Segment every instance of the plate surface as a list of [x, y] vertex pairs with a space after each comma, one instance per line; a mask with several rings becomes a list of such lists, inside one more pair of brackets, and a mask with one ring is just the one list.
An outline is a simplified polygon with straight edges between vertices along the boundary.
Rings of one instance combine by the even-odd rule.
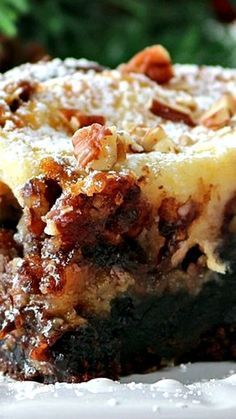
[[178, 367], [165, 369], [159, 372], [142, 375], [135, 375], [123, 378], [120, 383], [105, 379], [95, 379], [87, 383], [75, 384], [65, 384], [45, 385], [32, 382], [18, 382], [1, 377], [0, 384], [0, 419], [7, 419], [132, 419], [150, 419], [154, 418], [169, 419], [205, 419], [236, 419], [236, 363], [228, 363], [202, 363], [182, 365]]

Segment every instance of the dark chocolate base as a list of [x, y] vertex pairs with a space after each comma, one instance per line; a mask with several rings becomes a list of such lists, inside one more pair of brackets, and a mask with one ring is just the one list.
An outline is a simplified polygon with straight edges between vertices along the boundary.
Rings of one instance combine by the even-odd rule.
[[[49, 373], [41, 375], [35, 371], [26, 377], [47, 383], [58, 381], [76, 382], [102, 376], [116, 379], [121, 375], [143, 372], [166, 365], [170, 362], [176, 362], [236, 359], [236, 263], [231, 264], [231, 273], [224, 275], [211, 273], [211, 279], [203, 286], [201, 291], [195, 296], [183, 291], [176, 293], [166, 293], [161, 296], [151, 295], [140, 296], [126, 293], [112, 301], [110, 317], [94, 317], [88, 318], [88, 324], [70, 332], [63, 334], [51, 348]], [[18, 378], [26, 378], [24, 371], [29, 370], [30, 366], [25, 358], [19, 342], [11, 352], [2, 351], [2, 359], [6, 366], [7, 372]], [[235, 251], [231, 243], [230, 247], [226, 249], [223, 256], [232, 261]]]
[[200, 293], [195, 297], [183, 292], [176, 294], [166, 294], [159, 298], [155, 296], [150, 296], [140, 299], [130, 295], [124, 295], [112, 302], [111, 318], [107, 319], [91, 318], [88, 326], [81, 327], [79, 331], [64, 334], [52, 348], [53, 361], [57, 372], [57, 380], [70, 381], [72, 377], [89, 377], [104, 376], [113, 378], [135, 372], [144, 372], [153, 367], [158, 368], [172, 361], [177, 363], [183, 361], [236, 359], [236, 277], [228, 276], [223, 279], [219, 276], [217, 281], [213, 280], [205, 285]]

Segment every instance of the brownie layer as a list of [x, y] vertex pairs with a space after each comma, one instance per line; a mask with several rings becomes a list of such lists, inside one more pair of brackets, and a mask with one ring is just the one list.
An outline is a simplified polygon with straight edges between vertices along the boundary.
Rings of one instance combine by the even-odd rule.
[[[116, 378], [121, 375], [147, 371], [153, 368], [160, 368], [171, 362], [177, 363], [183, 360], [187, 361], [202, 360], [217, 360], [236, 359], [235, 343], [236, 331], [236, 316], [235, 312], [236, 300], [236, 291], [235, 278], [229, 276], [220, 284], [214, 280], [205, 285], [197, 297], [191, 296], [185, 292], [181, 292], [174, 294], [167, 293], [161, 297], [149, 296], [141, 299], [126, 293], [113, 301], [111, 314], [108, 319], [90, 318], [89, 325], [81, 327], [78, 331], [65, 334], [52, 348], [53, 361], [56, 368], [57, 380], [62, 381], [73, 381], [78, 376], [84, 379], [100, 376]], [[218, 280], [223, 281], [219, 276]]]
[[52, 349], [53, 361], [56, 367], [58, 380], [71, 380], [71, 376], [78, 376], [84, 368], [83, 378], [98, 376], [116, 377], [136, 372], [143, 372], [151, 368], [158, 368], [173, 362], [201, 360], [218, 360], [236, 359], [236, 237], [227, 237], [220, 253], [223, 260], [230, 264], [230, 273], [223, 275], [206, 272], [210, 277], [196, 296], [184, 291], [173, 293], [166, 292], [159, 297], [153, 294], [143, 296], [125, 293], [111, 302], [111, 313], [108, 319], [90, 318], [88, 326], [82, 326], [77, 333], [68, 333], [56, 342]]
[[222, 278], [219, 274], [217, 280], [213, 280], [204, 285], [203, 290], [195, 297], [183, 292], [173, 294], [167, 293], [161, 297], [148, 295], [141, 299], [126, 293], [112, 301], [111, 315], [105, 317], [95, 316], [88, 318], [87, 324], [79, 327], [73, 331], [64, 333], [51, 348], [44, 374], [38, 372], [33, 368], [22, 347], [22, 341], [16, 342], [10, 352], [1, 349], [1, 357], [8, 373], [17, 378], [32, 379], [47, 383], [59, 381], [74, 382], [82, 381], [97, 377], [107, 377], [116, 379], [121, 375], [147, 371], [152, 368], [160, 368], [171, 362], [189, 361], [220, 360], [236, 359], [235, 339], [236, 335], [236, 284], [234, 275], [228, 275]]
[[[236, 270], [235, 237], [227, 237], [221, 255], [226, 262], [230, 262], [230, 273], [223, 275], [214, 273], [207, 270], [203, 273], [207, 279], [200, 292], [193, 294], [184, 289], [173, 292], [167, 290], [160, 295], [153, 291], [127, 290], [111, 301], [111, 309], [109, 313], [97, 314], [78, 308], [80, 316], [86, 317], [86, 323], [65, 329], [61, 325], [51, 340], [51, 345], [46, 348], [41, 344], [33, 355], [29, 356], [29, 345], [33, 346], [32, 335], [37, 336], [36, 323], [37, 312], [31, 313], [24, 317], [24, 334], [17, 332], [7, 334], [6, 341], [2, 340], [0, 353], [2, 362], [2, 369], [14, 377], [24, 379], [34, 379], [46, 383], [58, 381], [77, 382], [103, 376], [113, 378], [134, 372], [144, 372], [152, 368], [159, 368], [171, 362], [202, 360], [223, 360], [236, 358], [235, 342], [236, 330]], [[107, 249], [106, 257], [112, 262], [111, 249]], [[126, 256], [126, 264], [129, 257], [128, 247], [124, 252]], [[173, 271], [172, 275], [174, 281], [177, 271]], [[106, 263], [106, 259], [97, 259], [102, 263]], [[142, 267], [142, 262], [138, 268], [136, 260], [136, 269]], [[40, 306], [38, 306], [38, 315], [40, 315]], [[121, 254], [120, 259], [124, 260]]]

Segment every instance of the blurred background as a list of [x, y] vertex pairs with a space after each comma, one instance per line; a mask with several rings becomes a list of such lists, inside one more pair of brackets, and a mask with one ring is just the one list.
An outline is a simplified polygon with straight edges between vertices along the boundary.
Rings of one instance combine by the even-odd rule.
[[64, 57], [69, 56], [89, 58], [109, 66], [115, 66], [119, 63], [126, 60], [139, 50], [148, 45], [161, 42], [170, 52], [174, 62], [183, 62], [204, 64], [218, 64], [231, 67], [236, 66], [236, 0], [86, 0], [0, 0], [0, 70], [3, 71], [24, 61], [36, 61], [45, 56], [55, 56]]

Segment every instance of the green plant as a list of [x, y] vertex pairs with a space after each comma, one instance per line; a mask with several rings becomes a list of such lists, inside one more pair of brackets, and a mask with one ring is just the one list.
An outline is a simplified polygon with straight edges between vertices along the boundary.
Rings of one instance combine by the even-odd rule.
[[156, 43], [162, 43], [168, 48], [175, 62], [193, 62], [201, 64], [221, 64], [227, 66], [236, 66], [236, 40], [229, 26], [217, 22], [214, 15], [211, 1], [201, 0], [147, 0], [8, 0], [0, 0], [0, 15], [2, 15], [4, 7], [8, 11], [0, 25], [0, 30], [8, 35], [13, 35], [17, 32], [18, 36], [26, 43], [31, 40], [43, 45], [46, 50], [50, 55], [63, 57], [67, 56], [86, 57], [100, 62], [106, 65], [113, 66], [128, 59], [132, 54], [148, 45]]
[[26, 13], [29, 8], [28, 0], [0, 0], [0, 32], [7, 36], [15, 36], [17, 33], [17, 22], [21, 15], [25, 13]]

